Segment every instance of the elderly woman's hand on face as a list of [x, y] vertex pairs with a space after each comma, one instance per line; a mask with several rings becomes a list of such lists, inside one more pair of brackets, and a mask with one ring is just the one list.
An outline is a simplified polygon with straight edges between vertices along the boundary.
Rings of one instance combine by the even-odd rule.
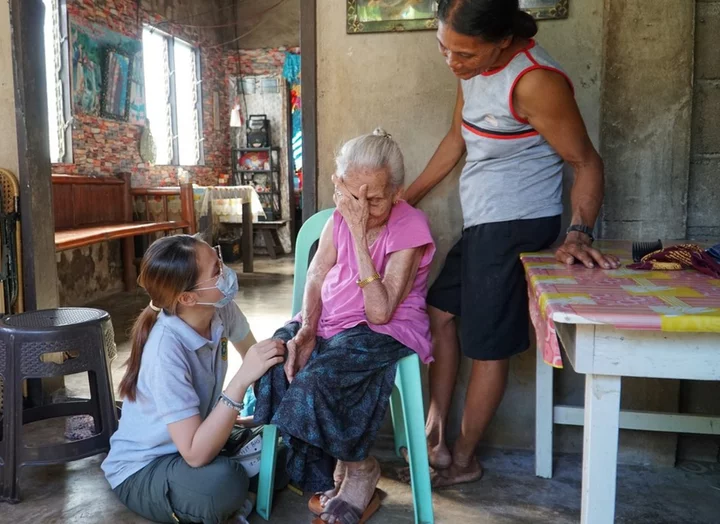
[[341, 214], [348, 225], [351, 233], [356, 240], [363, 239], [366, 235], [369, 216], [369, 204], [367, 198], [368, 186], [363, 184], [360, 188], [358, 197], [355, 197], [348, 189], [343, 180], [335, 175], [333, 175], [332, 180], [335, 186], [334, 201], [338, 210]]

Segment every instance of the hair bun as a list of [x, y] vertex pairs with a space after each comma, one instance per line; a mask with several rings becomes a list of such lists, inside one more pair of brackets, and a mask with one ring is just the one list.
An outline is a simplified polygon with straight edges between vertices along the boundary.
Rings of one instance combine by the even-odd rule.
[[532, 38], [537, 34], [538, 30], [537, 22], [533, 16], [527, 12], [518, 9], [514, 14], [513, 25], [513, 34], [521, 38]]
[[383, 129], [379, 127], [374, 130], [372, 134], [375, 136], [379, 136], [383, 138], [385, 138], [392, 139], [392, 135], [388, 133]]

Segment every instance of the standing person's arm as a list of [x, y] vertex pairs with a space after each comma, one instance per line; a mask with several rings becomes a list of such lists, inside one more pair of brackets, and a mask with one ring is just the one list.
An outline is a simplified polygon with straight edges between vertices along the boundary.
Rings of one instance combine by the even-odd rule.
[[428, 193], [450, 173], [460, 160], [465, 152], [465, 142], [462, 136], [462, 112], [464, 100], [461, 86], [458, 84], [457, 98], [451, 128], [440, 144], [424, 170], [418, 177], [407, 189], [405, 195], [406, 201], [415, 207]]
[[[589, 137], [569, 83], [562, 75], [554, 71], [538, 69], [525, 74], [518, 83], [513, 94], [513, 104], [516, 113], [538, 131], [557, 152], [574, 169], [574, 182], [571, 193], [572, 223], [594, 228], [604, 196], [604, 169], [602, 160]], [[557, 260], [567, 264], [572, 264], [578, 261], [590, 268], [597, 264], [606, 269], [619, 267], [619, 260], [611, 255], [604, 255], [592, 246], [592, 239], [583, 233], [571, 232], [556, 253]]]

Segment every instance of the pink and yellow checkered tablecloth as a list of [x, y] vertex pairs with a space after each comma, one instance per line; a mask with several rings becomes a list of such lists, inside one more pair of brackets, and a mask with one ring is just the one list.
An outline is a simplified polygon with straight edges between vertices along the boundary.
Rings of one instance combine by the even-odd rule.
[[530, 253], [520, 256], [527, 275], [531, 318], [537, 334], [538, 348], [542, 351], [545, 362], [555, 367], [562, 368], [562, 359], [554, 323], [609, 325], [619, 329], [676, 332], [709, 332], [720, 333], [720, 279], [713, 279], [694, 270], [674, 271], [643, 271], [627, 269], [626, 265], [631, 263], [630, 244], [625, 242], [602, 242], [597, 245], [605, 252], [620, 256], [623, 266], [616, 270], [587, 269], [579, 265], [569, 267], [555, 261], [553, 252]]

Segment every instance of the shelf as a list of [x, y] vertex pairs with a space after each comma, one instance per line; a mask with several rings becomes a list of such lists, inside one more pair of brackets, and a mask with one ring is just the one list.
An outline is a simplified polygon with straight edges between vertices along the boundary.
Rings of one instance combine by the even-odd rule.
[[279, 146], [272, 146], [270, 147], [264, 147], [258, 148], [248, 147], [234, 148], [235, 151], [250, 152], [265, 152], [273, 150], [279, 150]]
[[[240, 147], [231, 149], [232, 178], [233, 182], [242, 185], [250, 185], [256, 188], [257, 194], [267, 215], [272, 218], [281, 216], [282, 203], [281, 184], [282, 171], [279, 162], [281, 148], [276, 146], [258, 148], [252, 147]], [[267, 169], [251, 169], [252, 164], [247, 164], [241, 160], [248, 157], [254, 153], [264, 153], [258, 157], [267, 156], [265, 163], [254, 163], [258, 167], [264, 167]], [[257, 192], [257, 188], [267, 189], [267, 191]]]

